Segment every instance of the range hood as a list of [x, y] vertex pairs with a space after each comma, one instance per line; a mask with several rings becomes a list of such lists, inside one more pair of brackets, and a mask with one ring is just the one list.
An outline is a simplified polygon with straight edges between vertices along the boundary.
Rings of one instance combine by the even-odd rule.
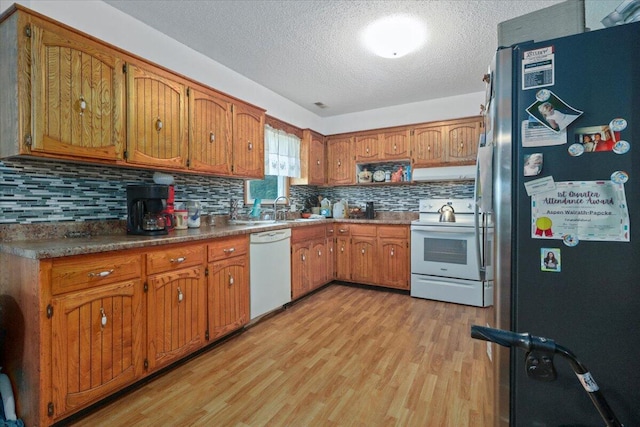
[[476, 165], [470, 165], [468, 166], [456, 166], [444, 167], [422, 168], [417, 168], [412, 171], [412, 180], [417, 182], [436, 181], [451, 181], [476, 180]]

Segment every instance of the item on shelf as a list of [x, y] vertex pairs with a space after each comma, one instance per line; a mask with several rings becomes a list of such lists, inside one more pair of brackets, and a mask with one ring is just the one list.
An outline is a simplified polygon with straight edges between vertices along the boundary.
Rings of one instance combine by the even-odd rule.
[[373, 174], [365, 168], [365, 169], [358, 174], [359, 182], [364, 183], [368, 183], [372, 182], [372, 178]]
[[394, 182], [401, 182], [403, 179], [403, 168], [401, 165], [398, 170], [392, 173], [391, 177], [391, 181]]
[[385, 174], [385, 180], [386, 182], [390, 182], [391, 180], [391, 171], [386, 171]]
[[382, 170], [378, 170], [374, 172], [373, 176], [373, 180], [376, 182], [384, 182], [385, 180], [385, 172]]

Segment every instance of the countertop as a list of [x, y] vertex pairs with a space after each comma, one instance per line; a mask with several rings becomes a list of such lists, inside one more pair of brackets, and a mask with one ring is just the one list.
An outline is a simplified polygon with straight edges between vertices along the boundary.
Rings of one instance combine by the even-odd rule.
[[231, 225], [226, 221], [213, 225], [205, 224], [199, 228], [172, 231], [166, 236], [142, 236], [126, 235], [124, 221], [109, 221], [99, 225], [93, 224], [87, 232], [81, 223], [66, 224], [8, 225], [0, 227], [0, 252], [33, 259], [43, 259], [156, 246], [205, 240], [286, 228], [294, 228], [333, 223], [383, 224], [409, 225], [416, 215], [399, 213], [398, 214], [381, 215], [375, 219], [325, 219], [298, 221], [287, 221], [264, 224], [242, 225]]

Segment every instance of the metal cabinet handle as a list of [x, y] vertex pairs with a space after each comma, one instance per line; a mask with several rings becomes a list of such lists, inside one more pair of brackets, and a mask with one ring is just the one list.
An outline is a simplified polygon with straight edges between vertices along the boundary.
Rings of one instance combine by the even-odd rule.
[[343, 247], [341, 247], [340, 250], [342, 252], [344, 252], [345, 248]]
[[114, 272], [114, 268], [110, 270], [104, 271], [96, 273], [91, 272], [89, 273], [88, 274], [89, 277], [106, 277], [113, 273]]
[[184, 298], [184, 296], [180, 288], [180, 287], [177, 288], [178, 296], [178, 303], [182, 302]]
[[184, 263], [182, 262], [186, 261], [186, 257], [178, 257], [180, 258], [172, 259], [174, 258], [170, 259], [171, 264], [172, 263]]
[[304, 261], [306, 261], [306, 257], [303, 253], [301, 256], [301, 260]]
[[397, 150], [397, 146], [398, 145], [394, 144], [393, 149], [395, 152]]
[[209, 141], [211, 143], [215, 142], [215, 136], [214, 132], [210, 132]]
[[392, 248], [390, 252], [390, 256], [391, 256], [393, 257], [395, 253], [394, 250], [394, 248]]
[[370, 151], [369, 147], [366, 148], [366, 153], [368, 154]]
[[156, 130], [159, 132], [161, 131], [163, 127], [163, 123], [161, 119], [158, 117], [156, 121], [155, 126]]
[[234, 283], [234, 278], [232, 274], [230, 272], [229, 275], [229, 286], [233, 285]]
[[338, 167], [342, 166], [341, 165], [341, 161], [339, 159], [337, 163]]
[[343, 229], [339, 229], [340, 234], [341, 233], [344, 233], [348, 231], [349, 230]]
[[83, 95], [81, 95], [79, 99], [79, 101], [80, 115], [82, 116], [87, 106], [87, 104], [85, 100]]
[[248, 141], [248, 150], [252, 150], [253, 149], [253, 145], [251, 141]]
[[322, 256], [322, 251], [320, 250], [318, 250], [318, 255], [319, 257]]
[[365, 254], [365, 250], [364, 247], [361, 251], [362, 254]]
[[224, 254], [225, 253], [232, 253], [236, 250], [235, 249], [233, 246], [232, 248], [226, 249], [227, 248], [223, 249]]
[[330, 253], [333, 253], [333, 247], [330, 248]]
[[316, 163], [318, 164], [316, 165], [320, 165], [321, 163], [319, 159], [318, 159]]
[[100, 308], [101, 318], [101, 328], [104, 328], [107, 324], [107, 317], [103, 307]]

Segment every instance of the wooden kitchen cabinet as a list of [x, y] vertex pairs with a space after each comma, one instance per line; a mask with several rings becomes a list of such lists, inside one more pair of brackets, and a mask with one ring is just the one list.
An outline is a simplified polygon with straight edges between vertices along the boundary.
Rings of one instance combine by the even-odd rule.
[[482, 117], [474, 117], [464, 119], [421, 125], [413, 128], [412, 153], [413, 168], [420, 167], [447, 166], [475, 164], [476, 160], [478, 142], [482, 124]]
[[327, 283], [329, 280], [327, 276], [327, 268], [328, 256], [326, 240], [326, 226], [308, 226], [293, 229], [291, 239], [291, 275], [292, 301]]
[[290, 178], [290, 185], [326, 185], [326, 157], [325, 153], [326, 149], [325, 138], [320, 134], [309, 129], [304, 129], [301, 144], [301, 152], [300, 156], [301, 166], [301, 176], [298, 178]]
[[350, 228], [351, 238], [350, 253], [351, 251], [351, 280], [358, 283], [374, 284], [376, 282], [377, 270], [377, 250], [376, 225], [368, 225], [352, 224]]
[[347, 281], [351, 280], [351, 261], [350, 241], [351, 241], [349, 224], [343, 223], [336, 223], [334, 228], [335, 236], [335, 278], [338, 280], [343, 280]]
[[378, 226], [377, 230], [378, 272], [378, 284], [382, 286], [396, 288], [405, 290], [410, 288], [409, 280], [410, 274], [409, 235], [408, 227], [401, 226]]
[[187, 109], [185, 84], [177, 80], [171, 75], [155, 67], [138, 65], [129, 62], [127, 69], [127, 162], [135, 164], [173, 169], [185, 169], [188, 153], [188, 130], [186, 120], [186, 113]]
[[233, 133], [232, 166], [233, 175], [245, 178], [260, 179], [264, 179], [264, 133], [265, 111], [247, 104], [235, 103], [233, 106]]
[[328, 185], [345, 185], [355, 183], [355, 163], [353, 155], [351, 151], [353, 143], [353, 138], [349, 136], [343, 137], [327, 138], [327, 181]]
[[189, 87], [189, 169], [196, 171], [220, 175], [231, 175], [232, 129], [232, 104], [230, 100], [218, 95], [212, 91]]
[[381, 157], [380, 153], [381, 139], [382, 136], [378, 133], [373, 133], [369, 134], [357, 134], [354, 138], [355, 162], [367, 162], [378, 161]]
[[244, 326], [249, 320], [249, 262], [248, 258], [249, 248], [248, 235], [217, 239], [209, 245], [208, 256], [207, 309], [207, 327], [209, 340], [214, 340], [226, 335]]
[[171, 363], [202, 347], [205, 342], [206, 287], [204, 270], [205, 266], [205, 246], [201, 244], [173, 246], [147, 254], [148, 289], [147, 294], [147, 359], [149, 372]]
[[143, 307], [141, 275], [141, 260], [139, 255], [102, 254], [97, 255], [52, 259], [50, 271], [51, 282], [44, 285], [51, 288], [52, 300], [46, 311], [51, 323], [51, 396], [49, 412], [54, 419], [58, 419], [102, 398], [140, 378], [143, 372]]

